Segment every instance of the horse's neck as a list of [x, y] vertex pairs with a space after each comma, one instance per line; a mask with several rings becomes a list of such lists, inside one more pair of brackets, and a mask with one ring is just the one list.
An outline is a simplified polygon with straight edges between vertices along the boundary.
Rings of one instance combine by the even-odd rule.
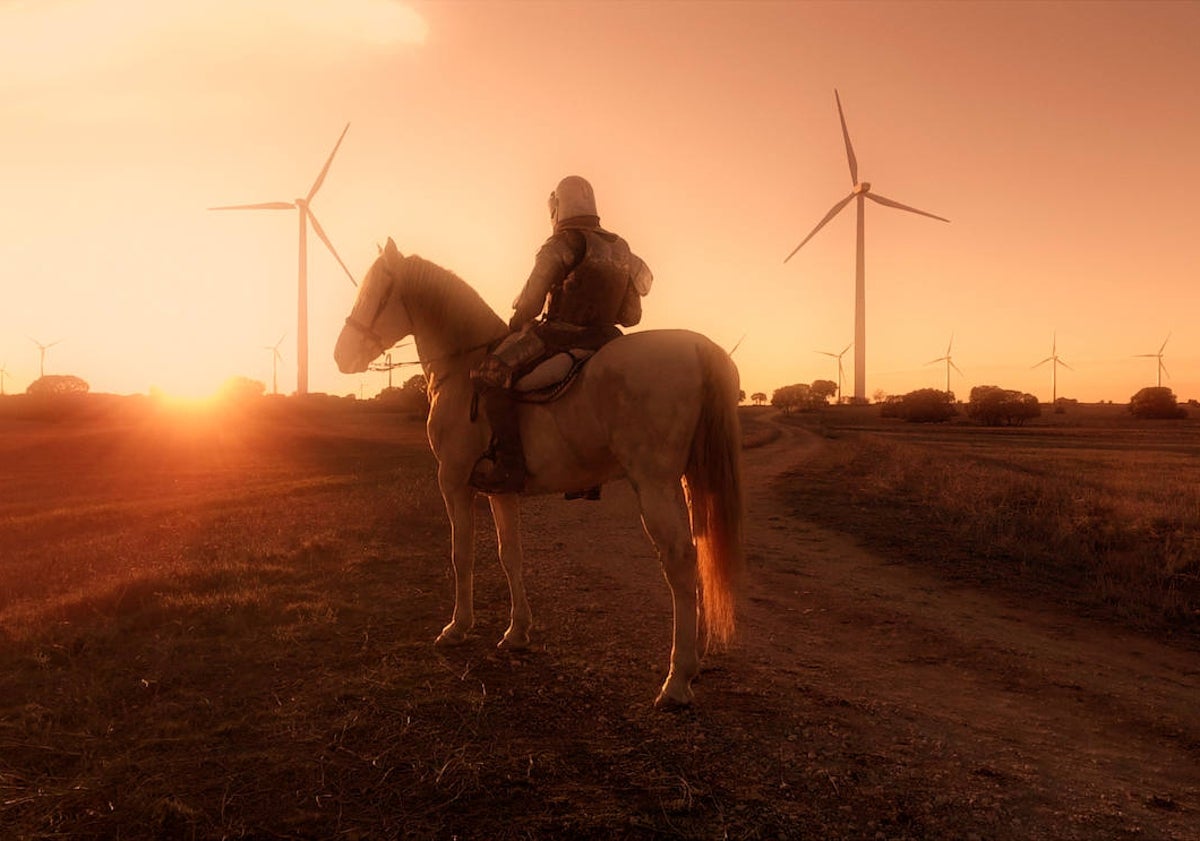
[[412, 323], [414, 341], [427, 378], [434, 389], [454, 378], [469, 376], [469, 371], [482, 357], [488, 344], [507, 333], [506, 325], [472, 288], [452, 273], [423, 260], [409, 286], [406, 303]]

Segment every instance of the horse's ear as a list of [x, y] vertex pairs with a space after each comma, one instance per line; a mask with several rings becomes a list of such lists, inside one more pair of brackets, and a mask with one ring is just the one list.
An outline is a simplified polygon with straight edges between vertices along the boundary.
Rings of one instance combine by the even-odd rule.
[[377, 243], [378, 255], [382, 256], [384, 250], [382, 246]]
[[381, 253], [383, 253], [387, 255], [398, 259], [404, 257], [399, 251], [393, 239], [389, 237], [384, 248], [383, 248]]

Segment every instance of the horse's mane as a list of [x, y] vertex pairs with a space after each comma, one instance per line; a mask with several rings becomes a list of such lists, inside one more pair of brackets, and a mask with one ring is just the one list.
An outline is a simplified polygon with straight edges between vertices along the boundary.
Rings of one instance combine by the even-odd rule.
[[402, 298], [416, 320], [436, 335], [447, 352], [466, 350], [502, 336], [507, 332], [507, 325], [472, 287], [452, 272], [416, 255], [404, 257], [405, 270], [402, 283]]

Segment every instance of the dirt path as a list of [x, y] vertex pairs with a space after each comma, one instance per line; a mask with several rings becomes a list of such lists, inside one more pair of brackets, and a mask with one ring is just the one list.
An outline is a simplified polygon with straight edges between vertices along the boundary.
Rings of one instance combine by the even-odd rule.
[[[828, 837], [1095, 838], [1200, 838], [1200, 656], [1086, 620], [1012, 603], [1011, 599], [939, 580], [936, 576], [864, 550], [851, 537], [818, 528], [788, 506], [772, 484], [820, 441], [794, 427], [780, 425], [776, 441], [745, 452], [749, 564], [737, 647], [712, 659], [697, 686], [699, 703], [686, 738], [705, 743], [691, 767], [750, 811], [767, 809], [775, 822], [789, 818]], [[666, 666], [670, 608], [667, 591], [636, 517], [633, 495], [625, 486], [611, 486], [600, 504], [535, 499], [524, 512], [530, 590], [541, 644], [564, 666], [583, 661], [613, 676], [609, 692], [629, 692], [636, 720], [647, 734], [664, 732], [648, 707]]]

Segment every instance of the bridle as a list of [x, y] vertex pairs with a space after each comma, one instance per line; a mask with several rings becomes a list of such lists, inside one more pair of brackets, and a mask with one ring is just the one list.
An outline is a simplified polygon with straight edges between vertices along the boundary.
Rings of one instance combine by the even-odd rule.
[[389, 272], [387, 276], [388, 282], [387, 288], [381, 296], [369, 321], [364, 323], [355, 318], [353, 313], [345, 319], [345, 324], [357, 332], [373, 344], [377, 353], [381, 353], [389, 347], [375, 329], [375, 325], [389, 303], [396, 286], [395, 279]]
[[[373, 344], [376, 356], [390, 347], [375, 329], [375, 325], [389, 303], [397, 285], [395, 277], [389, 272], [387, 276], [389, 281], [387, 289], [380, 298], [370, 319], [365, 323], [354, 317], [353, 313], [345, 319], [345, 324]], [[499, 339], [488, 341], [432, 359], [420, 359], [416, 362], [401, 362], [395, 364], [402, 365], [418, 364], [424, 367], [429, 364], [454, 359], [491, 346], [499, 342]]]

